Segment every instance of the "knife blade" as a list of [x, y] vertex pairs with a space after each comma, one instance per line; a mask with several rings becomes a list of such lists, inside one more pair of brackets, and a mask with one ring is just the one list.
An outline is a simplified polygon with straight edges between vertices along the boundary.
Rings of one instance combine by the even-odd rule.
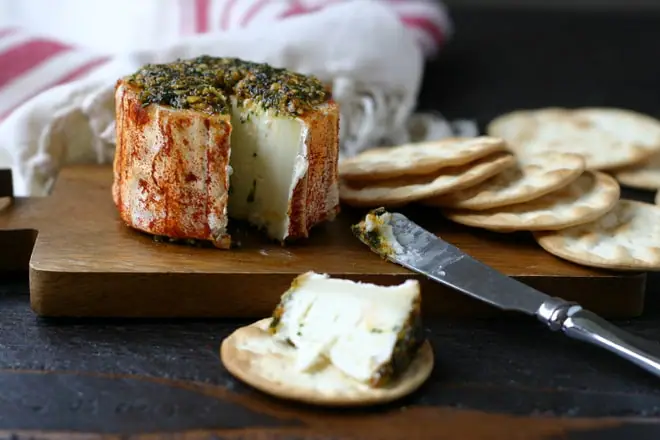
[[503, 310], [521, 312], [535, 317], [554, 331], [561, 331], [569, 337], [601, 347], [633, 363], [656, 376], [660, 376], [660, 345], [628, 333], [575, 303], [556, 297], [552, 297], [510, 277], [479, 261], [416, 224], [400, 213], [390, 213], [381, 208], [370, 212], [361, 223], [353, 227], [354, 234], [372, 250], [388, 260], [425, 276], [437, 282]]

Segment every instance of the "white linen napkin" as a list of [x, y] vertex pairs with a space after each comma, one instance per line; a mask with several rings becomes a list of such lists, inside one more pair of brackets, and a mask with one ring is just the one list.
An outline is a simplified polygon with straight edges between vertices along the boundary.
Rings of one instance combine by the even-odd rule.
[[409, 141], [413, 133], [421, 133], [421, 139], [439, 138], [451, 135], [476, 136], [476, 127], [471, 123], [451, 124], [438, 115], [413, 115], [423, 73], [424, 53], [416, 35], [387, 4], [373, 0], [355, 0], [336, 3], [317, 10], [261, 26], [189, 36], [159, 49], [145, 49], [114, 56], [80, 79], [50, 88], [28, 100], [10, 113], [0, 124], [0, 149], [9, 155], [13, 172], [15, 193], [19, 196], [40, 196], [49, 193], [61, 166], [72, 163], [111, 162], [114, 152], [114, 86], [117, 78], [130, 73], [147, 63], [159, 63], [206, 54], [214, 56], [232, 56], [317, 75], [320, 79], [332, 84], [334, 97], [341, 109], [340, 139], [342, 155], [349, 156], [371, 146], [396, 144]]

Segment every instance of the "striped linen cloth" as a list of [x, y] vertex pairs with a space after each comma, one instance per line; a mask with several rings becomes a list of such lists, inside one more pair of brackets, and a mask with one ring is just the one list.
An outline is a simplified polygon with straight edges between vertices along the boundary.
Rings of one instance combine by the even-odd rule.
[[[23, 102], [48, 88], [78, 79], [97, 69], [101, 69], [110, 60], [110, 56], [100, 55], [94, 51], [65, 43], [17, 28], [0, 28], [0, 122], [13, 110]], [[167, 12], [175, 13], [178, 26], [173, 28], [178, 35], [182, 37], [213, 32], [224, 32], [252, 26], [263, 26], [271, 22], [318, 11], [333, 4], [349, 0], [177, 0]], [[432, 0], [381, 0], [394, 10], [407, 28], [411, 30], [426, 55], [431, 56], [437, 52], [450, 32], [451, 26], [445, 10], [439, 2]]]
[[[476, 126], [468, 121], [449, 122], [437, 114], [414, 114], [425, 60], [435, 55], [452, 32], [450, 20], [440, 0], [139, 0], [114, 0], [110, 2], [70, 0], [59, 0], [56, 7], [45, 0], [0, 0], [0, 167], [12, 167], [16, 196], [48, 195], [60, 168], [68, 163], [110, 162], [114, 154], [114, 84], [117, 78], [133, 71], [143, 64], [164, 62], [206, 54], [217, 56], [233, 56], [314, 74], [332, 85], [334, 98], [341, 105], [340, 132], [341, 155], [349, 156], [375, 145], [389, 145], [411, 141], [414, 133], [423, 133], [417, 138], [432, 139], [454, 135], [476, 135]], [[16, 26], [2, 27], [3, 1], [17, 12], [41, 12], [41, 22], [31, 28]], [[49, 11], [39, 11], [35, 4], [48, 5]], [[76, 15], [67, 10], [66, 5], [74, 7]], [[94, 15], [95, 20], [85, 20], [86, 14]]]

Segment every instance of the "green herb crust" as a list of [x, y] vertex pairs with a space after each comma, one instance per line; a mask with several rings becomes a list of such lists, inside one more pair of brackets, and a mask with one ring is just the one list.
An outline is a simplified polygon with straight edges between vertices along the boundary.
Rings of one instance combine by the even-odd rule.
[[390, 254], [391, 256], [392, 249], [392, 245], [381, 235], [381, 231], [378, 227], [371, 230], [367, 230], [366, 223], [367, 218], [372, 217], [379, 221], [382, 215], [389, 214], [382, 206], [369, 211], [365, 218], [358, 223], [350, 226], [351, 231], [359, 240], [368, 245], [371, 250], [386, 260]]
[[219, 58], [204, 55], [193, 59], [181, 60], [166, 64], [148, 64], [126, 78], [127, 82], [140, 90], [139, 97], [144, 107], [153, 104], [167, 105], [179, 109], [191, 109], [211, 114], [228, 114], [231, 109], [230, 96], [235, 96], [239, 105], [246, 106], [255, 104], [260, 106], [265, 110], [273, 110], [277, 114], [296, 116], [304, 113], [313, 107], [324, 102], [329, 98], [329, 94], [321, 81], [315, 77], [295, 73], [285, 69], [274, 68], [266, 64], [249, 62], [234, 58]]
[[371, 387], [381, 387], [388, 384], [404, 373], [414, 358], [425, 339], [421, 314], [421, 297], [418, 297], [410, 313], [409, 318], [399, 330], [397, 334], [397, 341], [394, 348], [392, 356], [389, 362], [382, 365], [379, 369], [372, 377], [370, 383]]
[[290, 286], [287, 291], [282, 294], [280, 301], [277, 305], [272, 314], [272, 318], [271, 323], [269, 327], [269, 333], [273, 335], [277, 333], [280, 326], [280, 322], [282, 317], [285, 312], [286, 307], [291, 300], [295, 291], [299, 288], [302, 275], [298, 275], [292, 282]]
[[361, 224], [356, 225], [352, 225], [351, 230], [355, 235], [369, 245], [371, 249], [376, 249], [380, 250], [383, 246], [383, 239], [378, 230], [366, 231]]
[[[274, 310], [272, 314], [272, 319], [269, 328], [269, 333], [273, 335], [277, 333], [279, 329], [282, 316], [283, 316], [286, 308], [287, 303], [291, 300], [295, 287], [292, 286], [283, 294], [280, 301]], [[294, 284], [296, 281], [294, 279]]]

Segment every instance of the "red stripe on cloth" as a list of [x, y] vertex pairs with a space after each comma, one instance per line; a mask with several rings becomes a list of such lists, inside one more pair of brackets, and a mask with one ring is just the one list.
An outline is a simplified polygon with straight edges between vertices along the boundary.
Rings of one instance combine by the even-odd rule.
[[4, 29], [0, 29], [0, 38], [10, 35], [16, 32], [16, 29], [12, 28], [2, 28]]
[[195, 0], [195, 27], [196, 33], [204, 33], [208, 31], [208, 21], [210, 4], [210, 0]]
[[241, 27], [247, 26], [265, 6], [271, 2], [271, 0], [258, 0], [247, 10], [241, 22]]
[[281, 14], [279, 18], [283, 19], [298, 15], [306, 14], [316, 12], [325, 8], [333, 4], [342, 2], [345, 0], [328, 0], [321, 4], [315, 6], [309, 7], [305, 6], [300, 0], [292, 0], [290, 7]]
[[4, 66], [0, 71], [0, 86], [4, 86], [3, 85], [46, 60], [60, 53], [71, 50], [70, 46], [52, 41], [36, 39], [15, 46], [0, 54], [0, 66]]
[[418, 28], [428, 33], [433, 39], [436, 44], [441, 44], [444, 40], [444, 36], [443, 29], [434, 23], [430, 20], [424, 17], [416, 16], [400, 16], [399, 18], [406, 26]]
[[233, 8], [236, 2], [236, 0], [227, 0], [227, 2], [222, 12], [221, 17], [221, 29], [226, 30], [230, 27], [231, 17], [231, 11]]
[[298, 0], [292, 0], [288, 9], [285, 10], [280, 16], [280, 18], [287, 18], [296, 15], [303, 14], [307, 12], [307, 8]]
[[[95, 69], [109, 61], [110, 57], [102, 57], [90, 61], [76, 68], [67, 74], [46, 85], [35, 90], [28, 95], [24, 100], [24, 102], [49, 89], [56, 86], [65, 84], [81, 78]], [[0, 122], [7, 117], [21, 105], [19, 104], [0, 115]]]

